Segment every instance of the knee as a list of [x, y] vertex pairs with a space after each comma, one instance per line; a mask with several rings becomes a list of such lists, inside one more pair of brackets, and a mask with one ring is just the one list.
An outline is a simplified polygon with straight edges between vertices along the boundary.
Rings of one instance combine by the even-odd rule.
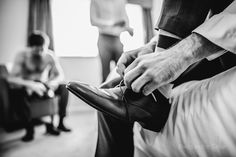
[[57, 93], [62, 96], [67, 96], [68, 98], [69, 93], [67, 89], [66, 88], [66, 84], [60, 84], [58, 87], [58, 88], [56, 92]]

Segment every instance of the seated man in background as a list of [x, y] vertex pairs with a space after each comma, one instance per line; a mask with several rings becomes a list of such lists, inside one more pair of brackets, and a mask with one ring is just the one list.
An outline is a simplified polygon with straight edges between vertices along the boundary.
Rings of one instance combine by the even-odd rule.
[[32, 119], [29, 107], [29, 103], [28, 100], [33, 97], [43, 98], [47, 97], [54, 97], [54, 95], [59, 95], [59, 124], [57, 130], [53, 125], [53, 118], [51, 124], [46, 124], [47, 133], [54, 135], [60, 135], [60, 130], [68, 133], [71, 129], [66, 128], [63, 121], [66, 114], [66, 110], [68, 99], [68, 92], [66, 89], [64, 84], [61, 84], [64, 78], [63, 72], [58, 60], [52, 51], [48, 49], [49, 43], [50, 42], [48, 36], [42, 32], [36, 31], [29, 36], [28, 41], [29, 47], [16, 55], [10, 75], [8, 82], [12, 85], [14, 85], [18, 88], [11, 88], [9, 92], [9, 98], [11, 102], [14, 106], [18, 115], [24, 122], [24, 126], [26, 130], [26, 135], [21, 139], [24, 141], [29, 141], [33, 140], [34, 136], [34, 127], [32, 123]]

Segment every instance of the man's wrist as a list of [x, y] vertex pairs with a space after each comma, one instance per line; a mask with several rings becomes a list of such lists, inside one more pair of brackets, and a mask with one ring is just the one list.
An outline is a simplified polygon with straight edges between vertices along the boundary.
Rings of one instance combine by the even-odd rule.
[[200, 45], [198, 46], [200, 46], [198, 51], [193, 51], [193, 56], [196, 60], [200, 60], [209, 56], [216, 53], [221, 50], [223, 50], [222, 48], [216, 45], [201, 35], [196, 33], [192, 33], [192, 35], [191, 35], [196, 42], [200, 43]]
[[173, 47], [174, 51], [179, 51], [179, 52], [183, 58], [183, 59], [186, 63], [190, 65], [196, 62], [213, 54], [217, 52], [222, 49], [223, 48], [221, 48], [208, 40], [202, 36], [196, 33], [192, 33], [191, 35], [184, 39], [175, 46]]
[[147, 45], [147, 47], [148, 47], [154, 51], [155, 51], [155, 48], [158, 47], [165, 49], [166, 49], [174, 45], [180, 41], [180, 39], [171, 37], [172, 36], [161, 35], [163, 34], [159, 34], [155, 36], [154, 36]]

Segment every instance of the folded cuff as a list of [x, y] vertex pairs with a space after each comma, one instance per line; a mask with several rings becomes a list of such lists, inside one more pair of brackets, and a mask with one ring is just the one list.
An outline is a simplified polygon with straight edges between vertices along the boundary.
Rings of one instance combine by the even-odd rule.
[[214, 16], [207, 21], [205, 22], [194, 30], [192, 31], [199, 34], [203, 36], [209, 40], [210, 41], [228, 51], [232, 52], [236, 54], [236, 14], [225, 12]]

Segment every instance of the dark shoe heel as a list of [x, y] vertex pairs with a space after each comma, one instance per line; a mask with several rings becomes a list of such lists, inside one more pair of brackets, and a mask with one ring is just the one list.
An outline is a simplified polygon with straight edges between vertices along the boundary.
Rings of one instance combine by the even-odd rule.
[[59, 130], [65, 132], [71, 132], [71, 129], [68, 128], [63, 125], [65, 124], [61, 124], [56, 128]]
[[46, 133], [57, 136], [60, 135], [60, 131], [55, 128], [52, 124], [46, 124]]
[[34, 138], [34, 130], [32, 129], [28, 130], [26, 130], [26, 134], [23, 136], [21, 140], [24, 142], [29, 142], [33, 140]]

